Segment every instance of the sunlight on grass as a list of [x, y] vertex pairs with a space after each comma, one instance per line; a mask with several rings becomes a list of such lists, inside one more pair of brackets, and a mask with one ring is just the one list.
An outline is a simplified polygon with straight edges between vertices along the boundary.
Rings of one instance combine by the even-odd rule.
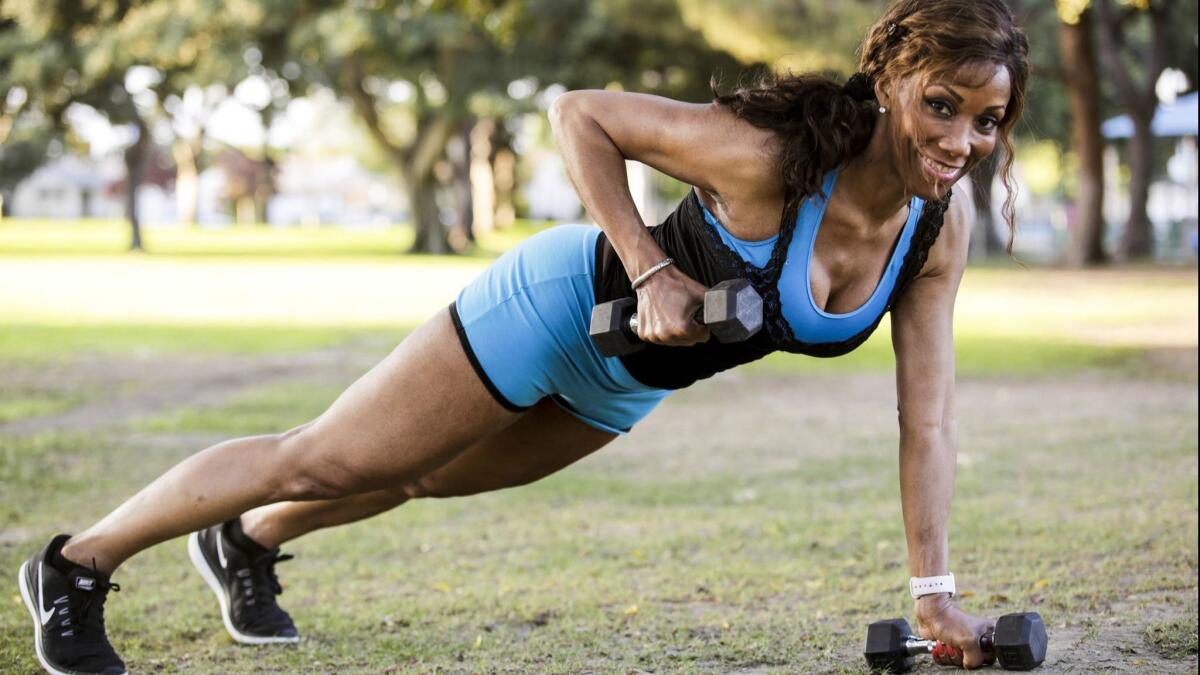
[[[413, 230], [409, 225], [375, 226], [357, 228], [244, 225], [215, 228], [168, 225], [143, 227], [143, 243], [148, 255], [172, 257], [223, 257], [308, 258], [378, 257], [392, 259], [406, 254], [413, 242]], [[86, 220], [74, 221], [6, 218], [0, 221], [0, 256], [42, 255], [51, 256], [124, 256], [128, 251], [131, 238], [129, 226], [124, 220]], [[514, 227], [481, 234], [463, 257], [487, 259], [495, 257], [547, 225], [541, 222], [519, 221]]]

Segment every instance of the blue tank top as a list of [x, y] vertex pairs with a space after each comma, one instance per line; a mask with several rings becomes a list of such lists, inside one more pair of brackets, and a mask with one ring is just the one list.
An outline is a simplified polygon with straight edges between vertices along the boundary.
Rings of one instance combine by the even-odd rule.
[[[849, 313], [828, 313], [817, 307], [812, 295], [810, 279], [810, 268], [816, 237], [839, 172], [835, 169], [825, 175], [821, 193], [804, 200], [797, 215], [795, 229], [778, 283], [781, 312], [797, 340], [813, 344], [832, 343], [847, 340], [875, 324], [886, 309], [912, 241], [924, 204], [922, 199], [915, 197], [910, 201], [908, 217], [894, 246], [892, 254], [874, 291], [864, 304]], [[749, 264], [762, 269], [769, 262], [778, 234], [768, 239], [756, 241], [743, 240], [733, 236], [699, 200], [704, 218], [727, 246]]]

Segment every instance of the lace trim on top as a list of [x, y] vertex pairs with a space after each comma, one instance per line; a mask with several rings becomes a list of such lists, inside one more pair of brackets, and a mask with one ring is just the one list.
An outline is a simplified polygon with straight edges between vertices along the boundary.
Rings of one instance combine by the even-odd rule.
[[[952, 194], [949, 190], [943, 199], [926, 203], [893, 288], [884, 309], [872, 324], [847, 340], [831, 343], [807, 343], [797, 340], [783, 315], [778, 283], [796, 226], [800, 204], [808, 195], [796, 197], [786, 196], [778, 236], [767, 264], [759, 268], [745, 261], [722, 240], [714, 228], [707, 226], [701, 228], [719, 266], [725, 269], [728, 278], [747, 278], [762, 297], [764, 308], [764, 323], [773, 344], [779, 350], [816, 356], [836, 356], [847, 352], [858, 346], [874, 332], [882, 318], [892, 307], [904, 289], [917, 275], [925, 264], [930, 249], [940, 233]], [[702, 213], [702, 204], [693, 189], [688, 197], [697, 212]], [[701, 217], [699, 222], [707, 224]]]

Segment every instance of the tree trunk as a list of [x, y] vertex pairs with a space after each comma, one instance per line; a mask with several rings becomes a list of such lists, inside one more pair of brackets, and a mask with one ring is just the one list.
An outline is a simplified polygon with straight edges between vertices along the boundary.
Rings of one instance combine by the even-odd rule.
[[1120, 245], [1120, 253], [1123, 260], [1150, 257], [1154, 252], [1154, 242], [1153, 229], [1147, 210], [1150, 184], [1153, 176], [1154, 157], [1151, 124], [1152, 118], [1141, 118], [1131, 115], [1134, 125], [1134, 133], [1129, 142], [1128, 147], [1130, 170], [1130, 211]]
[[1091, 9], [1084, 11], [1075, 24], [1059, 23], [1059, 44], [1073, 124], [1073, 145], [1079, 160], [1075, 201], [1075, 217], [1072, 222], [1067, 257], [1068, 263], [1077, 266], [1103, 264], [1106, 260], [1103, 245], [1105, 225], [1102, 212], [1103, 194], [1103, 171], [1099, 79], [1095, 53], [1091, 32]]
[[440, 210], [437, 203], [437, 183], [431, 171], [422, 177], [410, 176], [405, 181], [409, 197], [410, 209], [416, 236], [409, 253], [436, 254], [444, 254], [453, 252], [440, 217]]
[[974, 169], [971, 174], [974, 202], [976, 209], [976, 224], [978, 229], [982, 230], [982, 237], [984, 256], [988, 258], [1002, 254], [1006, 251], [1006, 242], [1002, 241], [996, 230], [995, 222], [992, 216], [992, 188], [999, 167], [1004, 158], [1005, 152], [1002, 145], [998, 145], [992, 155]]
[[[1156, 84], [1167, 63], [1166, 45], [1171, 17], [1168, 12], [1170, 5], [1164, 2], [1146, 2], [1143, 7], [1129, 6], [1117, 8], [1108, 0], [1097, 0], [1100, 22], [1100, 54], [1134, 128], [1128, 147], [1131, 176], [1130, 195], [1130, 211], [1120, 245], [1121, 258], [1128, 259], [1152, 256], [1154, 247], [1153, 230], [1147, 212], [1147, 204], [1154, 168], [1153, 137], [1151, 123], [1158, 104]], [[1146, 48], [1138, 49], [1128, 44], [1129, 22], [1140, 17], [1148, 18], [1150, 25], [1150, 41]], [[1135, 68], [1130, 68], [1124, 56], [1128, 51], [1138, 62], [1136, 71], [1140, 71], [1140, 81], [1135, 76]]]
[[177, 139], [172, 147], [176, 168], [176, 179], [175, 183], [176, 197], [176, 205], [179, 222], [193, 228], [197, 223], [198, 201], [198, 184], [199, 164], [195, 146], [191, 140]]
[[138, 189], [145, 175], [147, 160], [151, 143], [149, 136], [149, 131], [144, 122], [140, 117], [135, 116], [134, 121], [137, 133], [137, 139], [124, 151], [124, 159], [127, 171], [126, 184], [126, 215], [131, 227], [131, 236], [130, 251], [143, 251], [144, 249], [137, 205], [137, 195]]
[[434, 168], [437, 160], [445, 155], [446, 144], [454, 131], [453, 118], [446, 113], [441, 111], [431, 111], [421, 116], [413, 145], [403, 153], [404, 164], [401, 172], [410, 186], [409, 190], [413, 224], [416, 229], [416, 236], [411, 253], [445, 254], [456, 252], [450, 245], [447, 229], [442, 221], [437, 202], [437, 182], [434, 175]]
[[490, 232], [495, 228], [496, 198], [496, 183], [491, 163], [492, 147], [492, 140], [497, 122], [494, 118], [485, 117], [480, 119], [470, 131], [470, 153], [469, 172], [471, 195], [471, 233], [476, 234]]
[[474, 204], [471, 179], [471, 144], [470, 137], [472, 125], [464, 123], [447, 144], [446, 157], [450, 167], [447, 184], [452, 200], [455, 221], [450, 235], [452, 248], [458, 250], [464, 248], [469, 243], [474, 241], [474, 233], [472, 229]]
[[270, 201], [276, 193], [276, 181], [278, 170], [276, 163], [264, 143], [264, 158], [261, 164], [261, 170], [256, 173], [253, 196], [255, 223], [262, 225], [269, 225], [270, 209]]

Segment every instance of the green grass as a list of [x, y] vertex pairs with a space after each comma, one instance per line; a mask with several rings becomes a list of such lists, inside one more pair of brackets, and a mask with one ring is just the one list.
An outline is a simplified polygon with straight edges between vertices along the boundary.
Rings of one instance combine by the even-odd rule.
[[[486, 672], [675, 671], [862, 672], [857, 655], [864, 625], [873, 619], [912, 612], [901, 587], [906, 576], [898, 503], [894, 428], [884, 408], [847, 401], [843, 414], [859, 422], [839, 429], [831, 418], [788, 445], [750, 430], [784, 420], [755, 420], [764, 398], [695, 429], [728, 399], [723, 387], [701, 386], [667, 402], [651, 424], [619, 445], [532, 486], [464, 499], [418, 501], [369, 522], [317, 533], [286, 547], [300, 557], [279, 569], [288, 591], [281, 598], [303, 627], [307, 640], [296, 648], [254, 649], [233, 647], [220, 629], [214, 601], [186, 562], [181, 541], [160, 546], [134, 559], [117, 575], [125, 589], [109, 603], [110, 635], [135, 668], [193, 672], [314, 671]], [[1023, 608], [1041, 611], [1055, 641], [1083, 621], [1094, 621], [1095, 641], [1107, 644], [1106, 626], [1140, 621], [1116, 607], [1124, 598], [1154, 592], [1194, 597], [1196, 572], [1196, 402], [1186, 386], [1166, 383], [1165, 398], [1125, 400], [1120, 416], [1085, 397], [1055, 417], [1053, 430], [1025, 416], [1040, 406], [1019, 394], [993, 410], [963, 411], [971, 463], [960, 465], [952, 523], [952, 554], [965, 608], [992, 615]], [[80, 528], [190, 450], [187, 434], [214, 431], [236, 434], [285, 428], [318, 411], [339, 388], [332, 383], [310, 382], [252, 392], [229, 408], [184, 411], [139, 425], [139, 440], [56, 434], [0, 440], [0, 521], [10, 536], [0, 548], [0, 567], [11, 570], [49, 531]], [[15, 598], [0, 610], [0, 669], [30, 670], [28, 618]], [[1179, 622], [1145, 626], [1145, 638], [1176, 660], [1186, 653], [1194, 603]], [[1121, 387], [1122, 378], [1080, 380], [1083, 388]], [[793, 377], [756, 375], [752, 382]]]
[[1169, 658], [1182, 659], [1198, 653], [1198, 627], [1196, 618], [1192, 616], [1191, 620], [1180, 620], [1158, 623], [1147, 628], [1145, 632], [1146, 641]]
[[[278, 228], [262, 225], [242, 225], [214, 229], [151, 225], [143, 229], [143, 244], [147, 253], [155, 257], [244, 258], [403, 258], [412, 263], [428, 257], [403, 255], [413, 244], [413, 229], [406, 225], [352, 229], [333, 227], [298, 227]], [[72, 221], [7, 218], [0, 220], [0, 256], [123, 256], [127, 254], [131, 237], [128, 225], [124, 220], [86, 220]], [[483, 234], [467, 252], [468, 257], [488, 259], [498, 255], [546, 225], [540, 222], [520, 221], [514, 227]]]
[[69, 325], [6, 323], [0, 331], [0, 364], [23, 365], [69, 361], [82, 354], [98, 354], [114, 356], [148, 356], [184, 353], [257, 355], [311, 350], [341, 344], [351, 340], [391, 335], [397, 340], [412, 327], [377, 328], [322, 326], [234, 325], [150, 325], [128, 324]]

